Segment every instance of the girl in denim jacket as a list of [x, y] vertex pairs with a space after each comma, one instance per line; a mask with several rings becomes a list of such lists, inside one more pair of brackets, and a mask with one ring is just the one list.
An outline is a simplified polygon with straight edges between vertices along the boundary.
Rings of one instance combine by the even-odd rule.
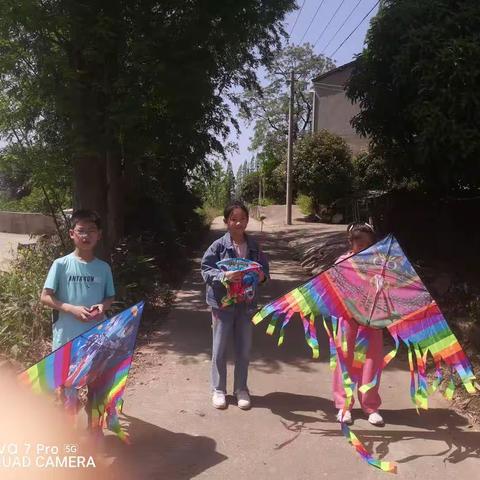
[[238, 303], [225, 307], [221, 306], [222, 298], [228, 293], [224, 283], [242, 282], [242, 271], [223, 271], [218, 268], [217, 263], [222, 260], [233, 258], [245, 258], [260, 263], [263, 269], [259, 272], [259, 283], [265, 282], [269, 274], [268, 261], [255, 240], [245, 233], [249, 218], [248, 209], [240, 202], [235, 201], [224, 210], [224, 222], [227, 227], [227, 233], [219, 239], [212, 243], [203, 256], [201, 264], [202, 276], [206, 284], [206, 300], [212, 311], [212, 322], [213, 338], [211, 378], [213, 394], [212, 403], [215, 408], [226, 409], [226, 363], [228, 338], [233, 332], [235, 349], [234, 391], [238, 406], [243, 409], [248, 409], [251, 405], [247, 382], [252, 333], [252, 326], [251, 317], [256, 309], [256, 291], [252, 300], [247, 303]]

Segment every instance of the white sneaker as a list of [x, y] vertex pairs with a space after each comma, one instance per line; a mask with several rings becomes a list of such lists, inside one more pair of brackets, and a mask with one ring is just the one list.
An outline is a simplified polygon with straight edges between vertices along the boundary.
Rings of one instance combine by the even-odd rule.
[[[350, 410], [347, 410], [343, 416], [343, 423], [347, 423], [345, 424], [350, 425], [353, 423], [351, 412]], [[337, 414], [337, 420], [338, 422], [342, 422], [342, 415], [343, 409], [339, 409], [338, 413]]]
[[215, 408], [220, 409], [225, 409], [227, 405], [226, 400], [225, 394], [222, 392], [214, 391], [212, 397], [212, 404]]
[[237, 403], [238, 407], [243, 410], [248, 410], [251, 406], [251, 402], [249, 393], [247, 391], [241, 390], [236, 393]]
[[370, 414], [368, 418], [369, 423], [376, 426], [382, 426], [384, 425], [384, 421], [381, 415], [377, 412], [374, 412]]

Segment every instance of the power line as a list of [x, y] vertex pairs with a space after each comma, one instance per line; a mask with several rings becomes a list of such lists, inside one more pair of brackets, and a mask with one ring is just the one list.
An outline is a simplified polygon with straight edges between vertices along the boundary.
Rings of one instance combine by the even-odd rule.
[[292, 28], [291, 29], [289, 36], [291, 37], [297, 23], [300, 15], [303, 9], [306, 2], [306, 0], [304, 0], [302, 4], [300, 9], [299, 10]]
[[356, 27], [352, 31], [342, 42], [337, 48], [330, 56], [330, 58], [333, 58], [334, 56], [338, 51], [361, 25], [365, 20], [373, 11], [379, 4], [381, 0], [378, 0], [375, 4], [369, 11], [362, 19]]
[[320, 9], [325, 1], [326, 0], [322, 0], [315, 13], [311, 20], [311, 21], [301, 39], [299, 43], [300, 44], [302, 43], [304, 39], [312, 25]]
[[334, 35], [333, 35], [325, 46], [322, 51], [322, 54], [324, 54], [326, 50], [330, 45], [332, 41], [336, 38], [337, 35], [341, 30], [353, 14], [357, 8], [363, 0], [358, 0], [357, 4], [355, 5], [346, 18], [339, 28], [337, 30]]
[[316, 46], [319, 41], [323, 36], [323, 35], [335, 17], [342, 6], [344, 4], [345, 0], [342, 0], [340, 4], [337, 8], [332, 16], [326, 25], [314, 44], [314, 48]]

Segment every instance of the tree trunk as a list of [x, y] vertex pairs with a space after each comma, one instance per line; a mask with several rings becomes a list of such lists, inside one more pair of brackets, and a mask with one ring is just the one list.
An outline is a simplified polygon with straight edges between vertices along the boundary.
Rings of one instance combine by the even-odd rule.
[[106, 156], [107, 192], [107, 205], [108, 217], [106, 220], [109, 236], [107, 244], [110, 252], [118, 242], [124, 236], [124, 219], [125, 215], [124, 200], [124, 180], [121, 162], [119, 156], [108, 150]]
[[74, 159], [74, 209], [90, 209], [96, 211], [101, 218], [103, 234], [100, 242], [97, 248], [97, 254], [100, 258], [109, 259], [110, 249], [109, 233], [107, 221], [108, 206], [107, 205], [107, 188], [106, 161], [104, 157], [94, 152], [85, 152], [87, 153], [77, 154]]

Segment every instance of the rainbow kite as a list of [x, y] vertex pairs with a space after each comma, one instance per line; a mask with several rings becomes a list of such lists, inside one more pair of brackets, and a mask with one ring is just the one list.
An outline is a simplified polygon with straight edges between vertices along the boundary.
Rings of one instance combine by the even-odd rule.
[[59, 348], [28, 369], [19, 376], [21, 382], [29, 386], [37, 393], [57, 393], [61, 390], [65, 408], [73, 418], [79, 409], [78, 389], [88, 385], [88, 408], [90, 428], [108, 428], [114, 432], [124, 441], [128, 443], [128, 433], [122, 429], [119, 420], [119, 413], [122, 407], [122, 398], [132, 360], [140, 320], [145, 302], [140, 303], [102, 322]]
[[[306, 341], [312, 350], [314, 359], [319, 357], [319, 349], [316, 332], [315, 319], [321, 319], [329, 338], [330, 348], [330, 365], [333, 369], [338, 364], [341, 369], [346, 397], [344, 412], [348, 409], [356, 387], [364, 393], [377, 384], [378, 372], [371, 384], [361, 385], [359, 374], [365, 361], [365, 353], [368, 348], [368, 337], [361, 334], [366, 330], [359, 327], [352, 368], [347, 368], [344, 336], [342, 330], [343, 320], [354, 320], [362, 325], [373, 328], [386, 328], [393, 338], [396, 347], [384, 357], [383, 368], [394, 358], [401, 340], [407, 347], [411, 377], [410, 394], [416, 408], [428, 409], [428, 396], [436, 390], [443, 378], [441, 364], [447, 364], [452, 374], [456, 371], [468, 393], [476, 393], [475, 378], [470, 363], [436, 303], [427, 290], [394, 237], [390, 235], [369, 248], [342, 261], [316, 276], [306, 283], [265, 306], [252, 319], [257, 324], [271, 315], [271, 319], [266, 332], [272, 336], [280, 319], [279, 345], [283, 344], [285, 327], [295, 313], [299, 314], [303, 323]], [[394, 463], [375, 460], [346, 425], [342, 422], [342, 431], [359, 453], [368, 463], [385, 471], [393, 472], [397, 469]], [[426, 367], [429, 357], [433, 360], [436, 372], [435, 380], [430, 385], [427, 379]], [[451, 400], [456, 387], [451, 374], [445, 394]]]

